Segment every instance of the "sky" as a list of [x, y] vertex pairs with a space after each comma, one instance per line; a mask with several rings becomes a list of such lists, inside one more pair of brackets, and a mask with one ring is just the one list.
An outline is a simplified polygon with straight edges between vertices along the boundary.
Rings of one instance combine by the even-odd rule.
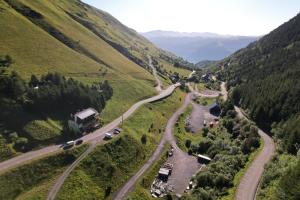
[[128, 27], [132, 28], [139, 32], [145, 32], [155, 30], [163, 30], [183, 32], [209, 32], [221, 34], [254, 36], [263, 35], [268, 33], [300, 12], [300, 0], [83, 0], [83, 1], [100, 9], [108, 12]]

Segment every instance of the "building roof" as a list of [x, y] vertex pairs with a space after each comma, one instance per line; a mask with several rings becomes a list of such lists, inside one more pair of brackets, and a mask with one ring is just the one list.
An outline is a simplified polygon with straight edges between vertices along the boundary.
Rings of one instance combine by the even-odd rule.
[[168, 176], [170, 171], [169, 169], [165, 168], [160, 168], [159, 173], [160, 175], [164, 175]]
[[200, 154], [198, 154], [198, 158], [200, 158], [211, 161], [211, 158], [208, 157]]
[[98, 115], [98, 113], [95, 109], [91, 108], [90, 108], [83, 110], [75, 114], [75, 118], [76, 117], [82, 120], [90, 116], [94, 115]]

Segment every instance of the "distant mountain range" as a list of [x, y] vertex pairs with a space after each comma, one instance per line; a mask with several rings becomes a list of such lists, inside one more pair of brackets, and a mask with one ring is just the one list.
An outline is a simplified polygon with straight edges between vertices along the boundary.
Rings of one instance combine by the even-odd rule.
[[196, 63], [200, 61], [207, 60], [219, 60], [225, 58], [239, 49], [245, 47], [250, 43], [257, 40], [260, 37], [256, 36], [241, 36], [225, 35], [221, 35], [214, 33], [205, 32], [201, 33], [193, 32], [189, 33], [185, 32], [165, 31], [158, 30], [142, 33], [142, 34], [152, 42], [159, 47], [163, 49], [171, 52], [191, 62]]

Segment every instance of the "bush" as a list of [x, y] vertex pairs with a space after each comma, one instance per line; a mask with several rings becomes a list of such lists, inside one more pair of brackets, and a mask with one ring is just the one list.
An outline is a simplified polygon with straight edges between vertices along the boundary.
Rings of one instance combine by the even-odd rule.
[[141, 138], [141, 140], [142, 144], [146, 144], [147, 142], [147, 135], [143, 134]]
[[189, 139], [185, 141], [185, 146], [188, 148], [192, 147], [191, 146], [191, 139], [190, 141]]

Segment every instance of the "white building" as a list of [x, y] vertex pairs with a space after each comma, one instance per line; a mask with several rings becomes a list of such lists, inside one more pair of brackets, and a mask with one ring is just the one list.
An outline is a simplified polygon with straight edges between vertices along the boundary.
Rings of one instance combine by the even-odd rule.
[[75, 132], [80, 133], [88, 132], [99, 126], [98, 119], [99, 114], [96, 110], [92, 108], [88, 108], [79, 112], [72, 116], [72, 119], [68, 121], [68, 124], [69, 128]]

